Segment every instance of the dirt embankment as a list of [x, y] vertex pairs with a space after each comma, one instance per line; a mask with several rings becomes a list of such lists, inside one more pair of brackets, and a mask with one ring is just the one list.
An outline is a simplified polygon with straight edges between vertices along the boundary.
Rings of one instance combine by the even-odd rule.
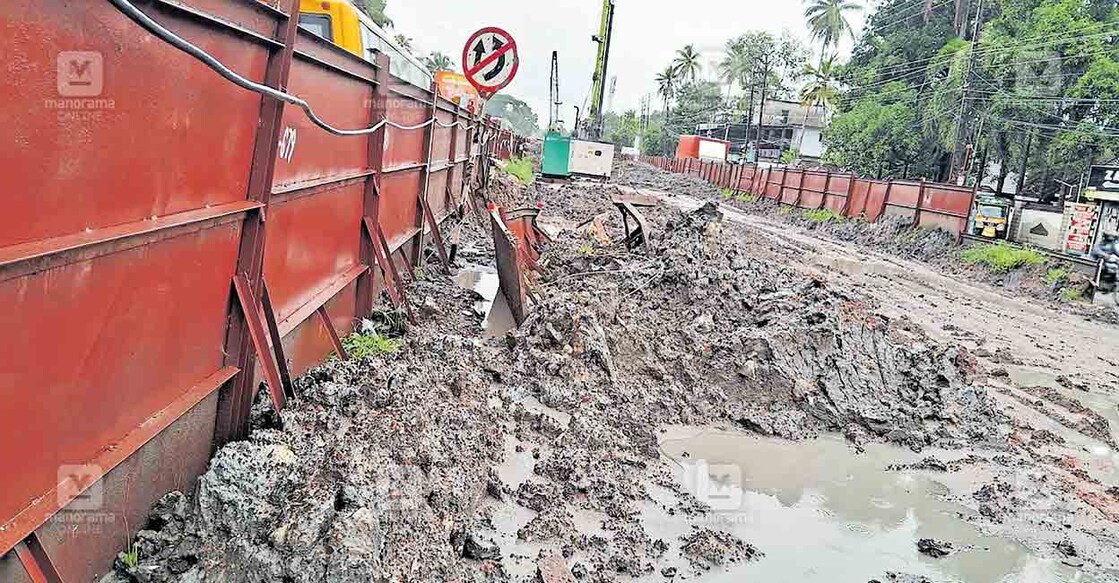
[[740, 210], [788, 223], [830, 239], [852, 243], [902, 258], [920, 261], [934, 265], [950, 274], [986, 284], [1009, 293], [1036, 299], [1056, 309], [1081, 315], [1086, 318], [1119, 325], [1119, 314], [1114, 310], [1089, 304], [1091, 279], [1078, 271], [1070, 263], [1047, 257], [1039, 264], [1025, 264], [1009, 270], [993, 269], [986, 264], [968, 261], [961, 257], [962, 248], [951, 234], [941, 230], [913, 228], [911, 220], [901, 216], [886, 216], [873, 223], [845, 218], [825, 213], [812, 214], [781, 205], [769, 199], [748, 194], [731, 195], [694, 176], [669, 173], [647, 165], [633, 163], [625, 167], [620, 182], [636, 188], [647, 188], [713, 200]]
[[[764, 560], [765, 541], [743, 541], [718, 530], [700, 529], [681, 537], [656, 537], [642, 526], [642, 509], [660, 503], [671, 516], [703, 515], [710, 510], [674, 483], [657, 447], [657, 433], [664, 424], [732, 424], [746, 431], [792, 439], [839, 431], [853, 442], [886, 441], [911, 447], [1006, 447], [1010, 428], [977, 378], [976, 359], [964, 349], [935, 342], [914, 325], [877, 314], [873, 301], [806, 275], [792, 266], [751, 255], [713, 203], [689, 214], [662, 206], [645, 210], [653, 231], [648, 249], [626, 252], [616, 216], [605, 222], [613, 243], [603, 245], [572, 229], [561, 233], [545, 255], [537, 290], [541, 300], [524, 327], [498, 338], [485, 338], [472, 305], [478, 299], [443, 275], [432, 275], [412, 294], [423, 322], [407, 332], [398, 351], [345, 362], [330, 361], [298, 379], [295, 400], [277, 420], [262, 414], [249, 440], [222, 447], [178, 518], [153, 522], [137, 565], [120, 563], [117, 578], [145, 581], [519, 581], [554, 572], [583, 581], [615, 581], [637, 576], [695, 576], [737, 561]], [[601, 185], [577, 184], [557, 189], [538, 187], [525, 194], [573, 225], [611, 207]], [[655, 488], [673, 492], [669, 505], [654, 499]]]

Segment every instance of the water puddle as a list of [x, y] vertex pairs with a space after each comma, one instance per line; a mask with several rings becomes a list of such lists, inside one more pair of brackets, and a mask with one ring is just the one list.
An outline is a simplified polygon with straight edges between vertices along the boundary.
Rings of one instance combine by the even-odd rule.
[[1119, 394], [1108, 395], [1097, 391], [1084, 391], [1067, 388], [1057, 381], [1057, 373], [1047, 370], [1040, 370], [1025, 366], [1011, 365], [1005, 366], [1010, 376], [1010, 380], [1019, 387], [1046, 387], [1055, 389], [1064, 396], [1078, 401], [1083, 405], [1099, 414], [1107, 420], [1110, 426], [1110, 431], [1114, 441], [1119, 442]]
[[[715, 510], [697, 524], [732, 533], [766, 553], [764, 558], [723, 571], [713, 571], [699, 579], [706, 582], [863, 582], [882, 578], [888, 571], [923, 576], [937, 582], [982, 583], [1011, 583], [1087, 582], [1092, 580], [1057, 561], [1035, 557], [1023, 546], [1010, 540], [988, 536], [961, 518], [971, 511], [943, 499], [949, 488], [921, 472], [884, 470], [890, 464], [911, 463], [931, 454], [946, 460], [962, 457], [968, 452], [914, 452], [886, 445], [870, 445], [865, 454], [857, 454], [839, 437], [797, 442], [760, 438], [746, 434], [688, 427], [670, 427], [660, 438], [662, 452], [672, 461], [679, 484]], [[689, 527], [663, 512], [660, 504], [648, 503], [642, 511], [651, 537], [677, 537]], [[918, 553], [916, 541], [927, 538], [952, 543], [953, 553], [939, 560]]]
[[474, 312], [483, 317], [482, 327], [486, 337], [494, 337], [501, 336], [516, 327], [513, 317], [506, 299], [500, 291], [499, 279], [496, 268], [471, 264], [464, 267], [454, 276], [454, 281], [460, 286], [473, 291], [479, 296], [474, 306]]

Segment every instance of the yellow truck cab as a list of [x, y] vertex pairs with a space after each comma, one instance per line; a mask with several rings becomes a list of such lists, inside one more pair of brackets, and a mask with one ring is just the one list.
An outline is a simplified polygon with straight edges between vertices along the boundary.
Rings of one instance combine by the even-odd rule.
[[429, 90], [432, 83], [432, 77], [424, 65], [394, 42], [389, 34], [382, 29], [370, 18], [347, 0], [300, 0], [299, 26], [306, 31], [316, 35], [359, 57], [372, 62], [376, 51], [385, 53], [390, 59], [390, 73], [404, 82]]

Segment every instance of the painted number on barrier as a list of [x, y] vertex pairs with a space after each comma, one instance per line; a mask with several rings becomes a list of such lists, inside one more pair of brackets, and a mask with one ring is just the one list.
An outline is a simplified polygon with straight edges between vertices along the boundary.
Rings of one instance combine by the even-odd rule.
[[279, 158], [290, 163], [294, 155], [297, 138], [297, 133], [296, 128], [286, 127], [279, 141], [277, 153]]

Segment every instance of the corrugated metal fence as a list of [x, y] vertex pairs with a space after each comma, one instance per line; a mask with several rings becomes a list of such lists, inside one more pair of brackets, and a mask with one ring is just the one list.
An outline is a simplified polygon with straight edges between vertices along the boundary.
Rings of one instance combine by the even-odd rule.
[[0, 85], [5, 185], [0, 201], [0, 554], [0, 581], [28, 581], [24, 566], [35, 564], [71, 580], [85, 580], [107, 568], [153, 502], [168, 490], [189, 488], [219, 444], [243, 436], [258, 377], [266, 377], [281, 402], [286, 381], [326, 357], [357, 317], [370, 313], [384, 283], [386, 253], [402, 268], [417, 262], [432, 225], [460, 213], [484, 153], [507, 156], [522, 146], [519, 138], [435, 95], [392, 78], [383, 54], [370, 64], [296, 27], [298, 3], [291, 0], [146, 0], [137, 3], [153, 18], [254, 81], [300, 95], [335, 127], [362, 128], [385, 119], [408, 126], [436, 117], [438, 123], [410, 131], [387, 127], [368, 137], [337, 137], [315, 128], [300, 111], [240, 89], [189, 57], [148, 35], [104, 1], [6, 0], [0, 8], [0, 49], [7, 63]]
[[887, 181], [859, 178], [852, 174], [810, 170], [725, 164], [689, 159], [642, 156], [639, 160], [665, 170], [697, 176], [719, 187], [764, 197], [803, 209], [828, 209], [844, 217], [861, 218], [873, 222], [886, 215], [899, 215], [911, 218], [915, 225], [925, 228], [941, 228], [958, 236], [966, 231], [974, 195], [973, 189], [954, 185], [921, 181]]

